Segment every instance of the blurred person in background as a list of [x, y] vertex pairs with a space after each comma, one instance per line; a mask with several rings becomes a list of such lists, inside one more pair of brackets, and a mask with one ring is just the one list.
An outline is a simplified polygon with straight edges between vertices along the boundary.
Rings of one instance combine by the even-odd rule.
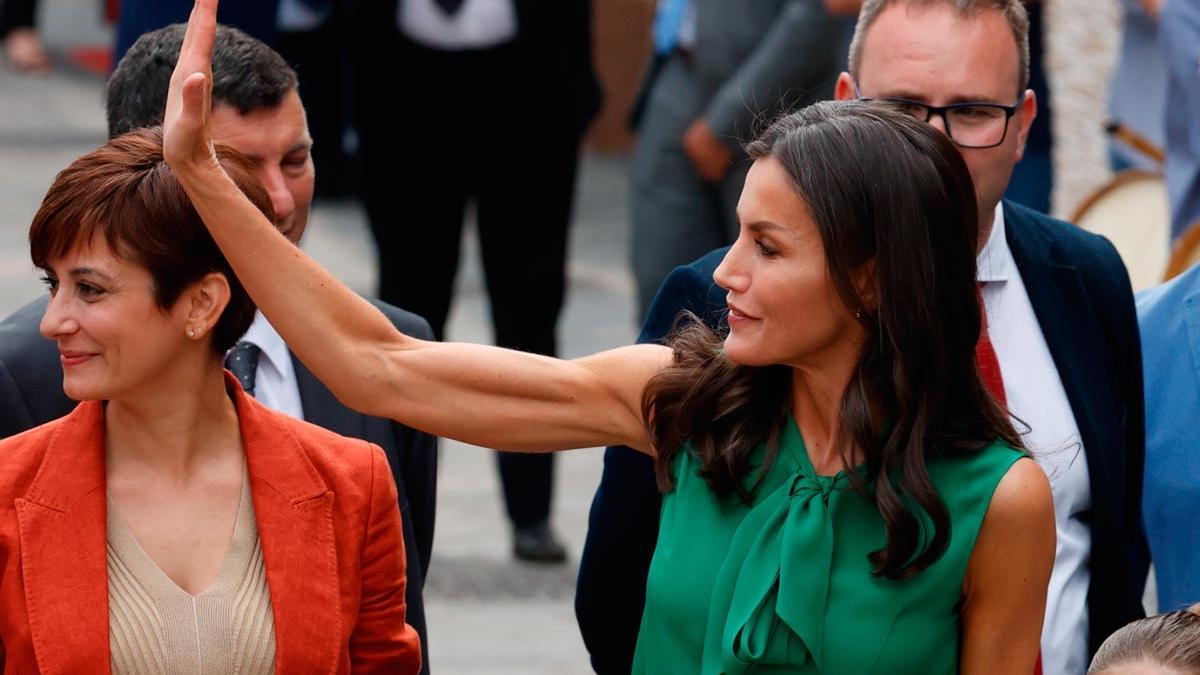
[[1152, 8], [1156, 3], [1160, 8], [1160, 33], [1164, 57], [1168, 71], [1166, 113], [1167, 186], [1171, 204], [1172, 238], [1176, 239], [1200, 221], [1200, 3], [1195, 0], [1172, 0], [1167, 2], [1146, 0]]
[[[56, 344], [64, 372], [60, 385], [79, 405], [69, 415], [0, 442], [0, 655], [7, 671], [61, 673], [166, 673], [383, 672], [410, 675], [421, 670], [420, 638], [405, 621], [405, 556], [396, 490], [381, 449], [363, 441], [345, 438], [271, 410], [250, 398], [222, 367], [225, 355], [254, 318], [255, 308], [165, 162], [162, 131], [141, 129], [114, 139], [76, 160], [56, 177], [29, 228], [30, 256], [45, 276], [49, 299], [39, 330]], [[219, 145], [213, 157], [263, 218], [272, 217], [271, 201], [247, 159]]]
[[[1123, 0], [1122, 38], [1120, 52], [1112, 80], [1110, 100], [1110, 113], [1112, 121], [1133, 132], [1159, 149], [1164, 149], [1167, 72], [1160, 43], [1157, 7], [1157, 0]], [[1161, 171], [1163, 167], [1153, 158], [1115, 137], [1111, 142], [1113, 169], [1117, 171], [1132, 167], [1153, 171]]]
[[653, 57], [630, 119], [637, 137], [631, 164], [632, 229], [631, 260], [637, 287], [639, 317], [644, 317], [659, 286], [670, 270], [734, 239], [737, 234], [736, 206], [749, 164], [741, 146], [781, 111], [827, 98], [843, 62], [844, 26], [832, 18], [818, 0], [769, 0], [747, 3], [736, 0], [659, 0], [653, 26]]
[[52, 65], [36, 26], [37, 0], [0, 0], [0, 41], [3, 41], [5, 54], [10, 64], [19, 71], [34, 73], [43, 73], [49, 71]]
[[1195, 524], [1200, 521], [1200, 435], [1194, 422], [1200, 418], [1200, 264], [1162, 285], [1139, 293], [1137, 303], [1142, 339], [1142, 352], [1146, 386], [1146, 438], [1143, 516], [1155, 573], [1159, 611], [1178, 610], [1200, 600], [1200, 542], [1195, 533]]
[[[979, 205], [978, 282], [987, 315], [987, 346], [980, 345], [979, 362], [995, 364], [995, 389], [1015, 416], [1024, 441], [1049, 475], [1054, 493], [1059, 548], [1050, 585], [1042, 643], [1045, 674], [1072, 675], [1085, 671], [1090, 655], [1111, 632], [1142, 615], [1141, 596], [1147, 557], [1141, 517], [1144, 434], [1142, 372], [1137, 321], [1128, 275], [1115, 249], [1105, 240], [1002, 198], [1039, 109], [1038, 97], [1029, 89], [1029, 26], [1023, 5], [1016, 0], [867, 0], [860, 15], [851, 49], [850, 70], [840, 76], [835, 95], [840, 99], [863, 97], [897, 101], [907, 111], [951, 136], [970, 168]], [[601, 672], [620, 672], [630, 661], [645, 597], [629, 590], [643, 588], [659, 528], [653, 515], [662, 509], [652, 465], [631, 449], [614, 446], [606, 451], [604, 472], [592, 506], [576, 598], [577, 617], [595, 664], [609, 664]], [[659, 342], [684, 308], [716, 327], [725, 327], [725, 297], [712, 274], [728, 251], [719, 249], [671, 273], [656, 298], [640, 340]]]
[[[237, 375], [247, 391], [268, 406], [345, 436], [364, 439], [383, 448], [397, 486], [408, 561], [408, 619], [425, 641], [426, 631], [422, 590], [431, 555], [435, 516], [437, 449], [435, 438], [387, 420], [362, 415], [343, 406], [289, 350], [269, 322], [259, 314], [228, 356], [225, 364]], [[236, 29], [222, 26], [217, 31], [213, 68], [215, 78], [212, 114], [216, 138], [253, 159], [256, 173], [271, 199], [277, 228], [297, 245], [308, 226], [315, 169], [310, 154], [310, 140], [294, 71], [268, 46]], [[13, 435], [67, 414], [76, 404], [62, 391], [63, 371], [56, 345], [39, 334], [38, 326], [48, 302], [44, 296], [15, 311], [0, 323], [0, 438]], [[132, 130], [161, 124], [170, 80], [186, 27], [178, 23], [141, 36], [118, 65], [108, 83], [106, 110], [110, 138]], [[414, 314], [375, 302], [398, 329], [425, 339], [433, 336], [427, 324]]]
[[[362, 4], [358, 10], [358, 96], [356, 105], [362, 172], [360, 191], [377, 247], [380, 299], [425, 316], [438, 339], [444, 335], [458, 269], [464, 221], [470, 206], [475, 216], [496, 345], [547, 356], [558, 353], [556, 329], [565, 294], [567, 244], [581, 140], [601, 101], [591, 63], [591, 0], [394, 0]], [[497, 461], [516, 559], [557, 564], [567, 559], [565, 550], [550, 526], [554, 467], [552, 455], [522, 455], [501, 452]]]

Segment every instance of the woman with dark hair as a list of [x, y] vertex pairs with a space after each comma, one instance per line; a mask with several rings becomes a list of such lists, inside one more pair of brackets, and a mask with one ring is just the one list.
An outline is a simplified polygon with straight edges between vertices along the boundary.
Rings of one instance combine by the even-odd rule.
[[1093, 658], [1087, 675], [1200, 675], [1200, 603], [1189, 608], [1151, 616], [1128, 624], [1106, 639]]
[[754, 158], [739, 207], [740, 235], [714, 277], [728, 291], [729, 333], [721, 338], [689, 322], [667, 347], [639, 344], [569, 362], [478, 345], [428, 343], [398, 335], [376, 311], [283, 239], [246, 203], [213, 161], [204, 115], [215, 1], [199, 0], [193, 14], [168, 99], [165, 153], [206, 224], [267, 316], [311, 368], [349, 406], [473, 444], [528, 452], [624, 443], [654, 456], [664, 497], [659, 542], [650, 574], [635, 671], [647, 673], [829, 672], [1031, 673], [1034, 667], [1055, 542], [1050, 486], [1041, 470], [1021, 452], [1005, 412], [985, 390], [974, 356], [981, 322], [974, 267], [977, 226], [973, 187], [962, 158], [943, 134], [903, 114], [863, 102], [821, 103], [779, 120], [748, 149]]
[[[33, 263], [43, 270], [51, 297], [40, 330], [60, 348], [65, 393], [81, 403], [67, 416], [0, 442], [0, 658], [6, 672], [119, 673], [418, 672], [420, 657], [417, 635], [405, 624], [403, 544], [394, 487], [382, 451], [270, 411], [246, 395], [221, 365], [225, 354], [251, 323], [255, 308], [163, 159], [161, 132], [144, 130], [119, 137], [77, 160], [57, 176], [34, 219], [29, 233]], [[271, 202], [246, 159], [221, 148], [212, 157], [258, 217], [272, 217]]]

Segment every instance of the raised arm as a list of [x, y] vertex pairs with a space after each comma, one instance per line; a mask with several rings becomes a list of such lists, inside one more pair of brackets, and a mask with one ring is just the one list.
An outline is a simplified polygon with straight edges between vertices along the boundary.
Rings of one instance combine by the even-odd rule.
[[669, 349], [648, 345], [623, 348], [572, 362], [477, 345], [433, 343], [410, 338], [398, 332], [384, 316], [284, 238], [238, 189], [216, 162], [208, 127], [211, 92], [211, 54], [215, 31], [216, 0], [196, 0], [171, 82], [164, 122], [164, 155], [205, 223], [253, 299], [294, 352], [343, 403], [366, 414], [390, 418], [430, 433], [506, 450], [546, 450], [622, 443], [649, 452], [649, 443], [641, 421], [641, 397], [647, 380], [670, 359]]

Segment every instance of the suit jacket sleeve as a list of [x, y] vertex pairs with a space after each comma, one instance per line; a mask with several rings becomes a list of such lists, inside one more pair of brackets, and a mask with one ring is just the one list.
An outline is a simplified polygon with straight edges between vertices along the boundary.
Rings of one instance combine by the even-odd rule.
[[361, 600], [357, 623], [350, 637], [349, 647], [353, 673], [417, 673], [421, 666], [421, 649], [417, 632], [405, 622], [406, 603], [405, 554], [396, 491], [386, 459], [381, 449], [373, 445], [370, 500], [361, 560]]
[[[580, 565], [575, 604], [578, 623], [596, 673], [630, 673], [645, 600], [646, 578], [657, 540], [661, 503], [651, 458], [626, 446], [613, 446], [606, 450], [602, 477], [591, 507], [588, 529]], [[690, 310], [714, 326], [719, 322], [724, 305], [712, 282], [712, 272], [723, 253], [723, 249], [691, 265], [677, 268], [668, 276], [652, 304], [638, 343], [659, 342], [667, 335], [682, 310]]]
[[[775, 22], [749, 57], [720, 88], [710, 102], [704, 116], [717, 137], [730, 140], [747, 138], [755, 131], [755, 119], [772, 119], [782, 108], [827, 81], [837, 70], [843, 57], [840, 50], [843, 38], [842, 24], [828, 14], [820, 0], [792, 0], [785, 4]], [[833, 92], [821, 92], [825, 98]]]
[[23, 396], [4, 362], [0, 359], [0, 438], [6, 438], [36, 426]]

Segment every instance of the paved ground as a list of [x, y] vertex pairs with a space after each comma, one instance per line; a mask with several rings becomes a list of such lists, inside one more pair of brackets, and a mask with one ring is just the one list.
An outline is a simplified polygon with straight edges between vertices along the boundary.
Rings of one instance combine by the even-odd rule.
[[[471, 674], [590, 673], [571, 607], [576, 563], [582, 543], [588, 506], [600, 473], [601, 457], [598, 450], [579, 451], [559, 456], [554, 524], [570, 546], [572, 561], [566, 566], [547, 568], [517, 564], [509, 559], [507, 530], [491, 453], [448, 441], [442, 447], [438, 521], [434, 556], [426, 593], [433, 665], [438, 673]], [[48, 44], [61, 63], [50, 77], [22, 77], [0, 63], [0, 317], [43, 292], [28, 259], [26, 236], [28, 225], [54, 175], [75, 157], [104, 141], [103, 84], [97, 77], [62, 67], [62, 56], [72, 45], [104, 43], [109, 37], [92, 4], [71, 0], [43, 0], [43, 27]], [[635, 337], [632, 280], [626, 269], [627, 231], [625, 164], [621, 159], [588, 157], [580, 175], [578, 212], [571, 243], [570, 293], [559, 336], [567, 357], [627, 343]], [[318, 205], [307, 235], [304, 248], [358, 290], [371, 292], [375, 272], [374, 256], [361, 212], [354, 203]], [[485, 342], [491, 338], [474, 239], [468, 233], [463, 272], [448, 331], [452, 339]]]

